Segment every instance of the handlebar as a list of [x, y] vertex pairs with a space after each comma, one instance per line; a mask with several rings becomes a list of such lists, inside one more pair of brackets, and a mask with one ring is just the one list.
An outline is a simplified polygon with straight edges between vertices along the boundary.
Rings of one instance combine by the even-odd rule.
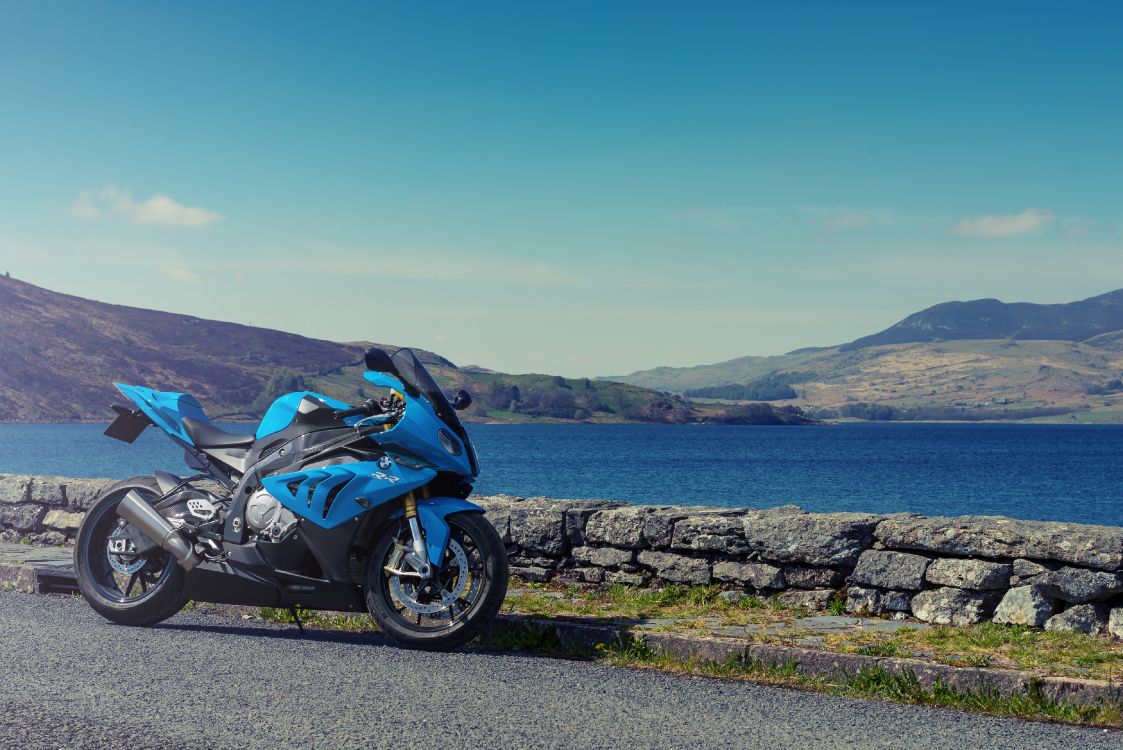
[[335, 417], [340, 420], [357, 416], [373, 416], [381, 412], [382, 409], [378, 401], [374, 399], [369, 399], [361, 405], [353, 408], [335, 411]]

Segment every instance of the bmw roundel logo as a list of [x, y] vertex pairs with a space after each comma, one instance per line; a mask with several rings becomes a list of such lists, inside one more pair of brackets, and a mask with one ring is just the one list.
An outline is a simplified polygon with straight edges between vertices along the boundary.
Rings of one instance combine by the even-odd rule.
[[380, 469], [384, 470], [388, 470], [392, 468], [393, 462], [391, 458], [387, 455], [384, 455], [379, 458], [377, 462]]

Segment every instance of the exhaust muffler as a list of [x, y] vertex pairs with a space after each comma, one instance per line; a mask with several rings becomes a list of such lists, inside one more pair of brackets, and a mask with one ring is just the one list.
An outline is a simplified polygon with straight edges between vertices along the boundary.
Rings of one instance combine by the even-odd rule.
[[185, 570], [192, 570], [200, 561], [200, 557], [195, 551], [192, 543], [176, 529], [135, 490], [130, 490], [121, 501], [117, 509], [117, 513], [174, 557]]

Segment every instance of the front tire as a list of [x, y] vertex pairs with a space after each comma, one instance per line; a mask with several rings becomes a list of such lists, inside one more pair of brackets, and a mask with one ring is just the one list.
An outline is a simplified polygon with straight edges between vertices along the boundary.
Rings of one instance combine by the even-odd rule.
[[93, 609], [111, 622], [133, 626], [147, 626], [163, 621], [178, 612], [186, 602], [183, 593], [184, 570], [168, 553], [158, 547], [142, 555], [112, 554], [109, 549], [110, 537], [120, 533], [122, 519], [117, 514], [117, 507], [127, 492], [135, 490], [150, 502], [162, 494], [153, 477], [136, 477], [119, 482], [103, 492], [86, 514], [78, 531], [75, 547], [75, 571], [80, 592]]
[[493, 526], [479, 512], [459, 512], [445, 517], [452, 531], [448, 551], [432, 581], [420, 586], [415, 583], [417, 579], [390, 574], [386, 568], [398, 545], [408, 545], [409, 533], [404, 523], [391, 523], [382, 531], [371, 550], [365, 584], [366, 606], [384, 633], [400, 645], [429, 650], [451, 650], [471, 640], [495, 617], [506, 595], [508, 576], [506, 548]]

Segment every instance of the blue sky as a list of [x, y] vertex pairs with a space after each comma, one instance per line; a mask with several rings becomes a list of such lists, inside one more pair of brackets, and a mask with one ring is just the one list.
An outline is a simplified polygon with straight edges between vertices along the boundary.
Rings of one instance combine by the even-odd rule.
[[367, 339], [432, 348], [463, 364], [576, 375], [620, 373], [658, 365], [688, 365], [851, 340], [942, 300], [993, 296], [1012, 301], [1067, 301], [1123, 287], [1123, 51], [1119, 4], [887, 4], [551, 3], [252, 4], [56, 3], [0, 5], [0, 270], [50, 288], [103, 300], [268, 326], [335, 340]]

